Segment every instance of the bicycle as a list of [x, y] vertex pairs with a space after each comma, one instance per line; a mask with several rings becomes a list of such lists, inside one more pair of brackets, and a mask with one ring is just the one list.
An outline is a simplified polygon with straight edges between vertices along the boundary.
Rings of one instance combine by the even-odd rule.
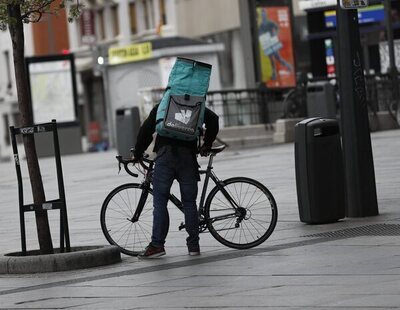
[[[263, 184], [250, 178], [242, 177], [235, 177], [224, 180], [220, 180], [213, 171], [213, 159], [216, 155], [224, 150], [225, 146], [211, 148], [207, 169], [198, 171], [205, 176], [199, 206], [199, 231], [203, 234], [207, 229], [215, 239], [225, 246], [238, 249], [248, 249], [259, 245], [269, 238], [276, 226], [278, 214], [276, 203], [272, 194]], [[121, 185], [112, 190], [105, 199], [102, 206], [100, 216], [101, 227], [106, 239], [110, 244], [118, 246], [119, 250], [125, 254], [135, 256], [142, 252], [151, 240], [153, 199], [152, 178], [154, 162], [146, 155], [135, 165], [132, 159], [123, 159], [121, 155], [116, 157], [120, 169], [122, 164], [126, 172], [133, 177], [139, 177], [127, 166], [131, 164], [145, 177], [141, 183], [129, 183]], [[169, 197], [170, 202], [183, 212], [182, 203], [172, 192]], [[207, 194], [208, 183], [210, 179], [215, 183], [215, 187]], [[180, 224], [179, 230], [185, 228], [184, 222]]]
[[296, 76], [296, 86], [287, 93], [284, 99], [283, 104], [284, 111], [283, 118], [292, 118], [307, 117], [307, 90], [308, 78], [304, 73], [300, 72]]

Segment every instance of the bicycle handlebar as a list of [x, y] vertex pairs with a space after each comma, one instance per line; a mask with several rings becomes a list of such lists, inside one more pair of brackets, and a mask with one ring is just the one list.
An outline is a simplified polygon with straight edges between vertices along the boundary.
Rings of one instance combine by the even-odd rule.
[[138, 177], [138, 174], [137, 174], [133, 172], [129, 169], [128, 164], [133, 164], [139, 163], [144, 169], [149, 170], [150, 165], [153, 161], [147, 158], [148, 156], [148, 154], [144, 154], [144, 158], [143, 156], [139, 161], [137, 161], [133, 159], [122, 159], [124, 158], [120, 155], [117, 155], [116, 157], [118, 161], [119, 165], [119, 172], [121, 169], [121, 164], [123, 164], [125, 171], [130, 175], [134, 177]]
[[[141, 157], [138, 161], [133, 159], [123, 159], [122, 155], [117, 155], [116, 157], [118, 161], [119, 165], [119, 172], [121, 169], [121, 164], [125, 165], [124, 166], [125, 171], [130, 175], [134, 177], [138, 177], [138, 174], [137, 174], [133, 172], [129, 169], [128, 164], [134, 164], [138, 163], [146, 170], [152, 169], [152, 166], [154, 162], [154, 160], [149, 159], [149, 155], [145, 153], [144, 153], [142, 159]], [[224, 144], [219, 146], [210, 148], [210, 160], [218, 153], [222, 152], [226, 147]]]
[[121, 172], [121, 164], [125, 165], [124, 166], [125, 171], [130, 175], [134, 177], [138, 177], [138, 174], [134, 173], [129, 169], [128, 164], [132, 163], [133, 164], [137, 163], [132, 159], [123, 159], [121, 155], [117, 155], [116, 157], [118, 161], [119, 172], [120, 170]]

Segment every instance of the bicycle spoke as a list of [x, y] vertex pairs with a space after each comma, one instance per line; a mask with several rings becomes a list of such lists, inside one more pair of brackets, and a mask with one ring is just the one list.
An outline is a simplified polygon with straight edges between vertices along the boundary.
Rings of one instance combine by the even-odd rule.
[[[129, 205], [127, 206], [132, 206], [130, 199], [129, 191], [125, 191], [127, 192], [128, 201]], [[132, 208], [129, 208], [130, 214], [131, 212], [131, 216], [132, 218], [134, 213]], [[136, 202], [136, 199], [135, 200]], [[136, 204], [135, 205], [136, 207]]]
[[[260, 234], [260, 230], [259, 232], [258, 228], [255, 227], [252, 221], [246, 221], [245, 220], [244, 225], [246, 225], [247, 228], [249, 223], [252, 227], [253, 227], [256, 232], [256, 233]], [[256, 238], [254, 238], [252, 233], [250, 232], [253, 230], [249, 229], [251, 236], [252, 234], [253, 240], [256, 240]]]
[[129, 239], [133, 226], [132, 224], [129, 229], [129, 231], [126, 238], [125, 246], [125, 248], [128, 243]]
[[249, 200], [248, 204], [245, 206], [243, 207], [246, 208], [247, 210], [248, 206], [252, 200], [256, 192], [256, 190], [254, 190], [252, 195]]
[[[119, 211], [118, 209], [111, 208], [108, 210], [109, 212], [112, 211], [114, 212], [122, 215], [122, 218], [128, 218], [130, 217], [129, 214], [127, 214], [124, 212]], [[120, 216], [119, 218], [121, 218]]]
[[128, 210], [128, 217], [130, 212], [131, 214], [131, 208], [130, 210], [129, 205], [125, 200], [119, 192], [119, 196], [125, 205], [127, 210]]
[[[129, 217], [129, 213], [126, 213], [126, 212], [123, 207], [120, 206], [119, 203], [114, 200], [112, 200], [117, 207], [118, 207], [121, 212], [118, 213], [125, 215], [123, 216]], [[115, 209], [113, 210], [117, 212], [117, 210]]]
[[[125, 236], [126, 232], [126, 230], [124, 230], [124, 232], [119, 238], [117, 241], [118, 242]], [[122, 229], [117, 230], [116, 233], [117, 233], [123, 229], [124, 227], [125, 229], [128, 224], [127, 224], [122, 227], [120, 228]]]

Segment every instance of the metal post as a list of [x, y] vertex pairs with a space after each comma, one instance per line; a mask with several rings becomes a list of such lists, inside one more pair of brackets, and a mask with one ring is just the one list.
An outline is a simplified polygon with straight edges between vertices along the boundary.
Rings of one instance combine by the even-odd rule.
[[369, 128], [364, 71], [361, 56], [361, 46], [357, 10], [345, 10], [340, 7], [340, 1], [337, 1], [337, 9], [338, 21], [337, 25], [339, 48], [339, 82], [342, 138], [344, 155], [346, 186], [346, 215], [350, 217], [361, 217], [378, 215], [378, 210], [375, 179], [374, 166]]
[[104, 96], [106, 107], [107, 121], [109, 144], [110, 148], [116, 146], [116, 139], [115, 126], [113, 108], [110, 96], [110, 87], [108, 70], [108, 64], [101, 65], [102, 71], [103, 82], [104, 88]]
[[256, 7], [255, 0], [251, 0], [247, 1], [239, 1], [240, 17], [240, 21], [241, 25], [240, 30], [240, 36], [243, 48], [244, 60], [245, 64], [246, 88], [252, 88], [256, 87], [256, 77], [258, 78], [257, 68], [259, 64], [259, 60], [257, 60], [258, 50], [258, 41], [257, 37], [254, 32], [257, 27], [256, 18], [255, 20], [256, 14], [255, 15]]
[[393, 30], [393, 26], [391, 16], [391, 0], [385, 0], [385, 15], [386, 27], [388, 47], [389, 59], [390, 62], [389, 67], [389, 76], [390, 74], [393, 90], [392, 95], [392, 99], [397, 101], [397, 121], [400, 126], [400, 105], [398, 100], [400, 93], [398, 76], [398, 72], [396, 64], [395, 55], [394, 39]]
[[61, 217], [60, 224], [60, 252], [64, 252], [64, 239], [65, 237], [66, 251], [70, 253], [70, 244], [68, 223], [67, 216], [66, 202], [64, 185], [61, 161], [61, 157], [60, 152], [58, 135], [57, 126], [56, 120], [52, 120], [53, 134], [56, 166], [58, 183], [59, 192], [59, 196], [62, 203], [60, 210], [60, 219]]
[[23, 184], [21, 172], [20, 163], [17, 144], [16, 139], [16, 135], [14, 126], [11, 126], [10, 129], [11, 138], [15, 164], [16, 168], [18, 184], [19, 206], [20, 221], [21, 243], [22, 255], [26, 256], [26, 236], [25, 223], [23, 207], [24, 207], [23, 200]]

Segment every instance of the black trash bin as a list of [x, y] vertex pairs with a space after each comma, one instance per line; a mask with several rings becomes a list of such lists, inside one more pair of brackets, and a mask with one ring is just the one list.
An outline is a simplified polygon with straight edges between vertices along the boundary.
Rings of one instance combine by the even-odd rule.
[[334, 119], [314, 118], [310, 118], [297, 123], [295, 127], [295, 160], [297, 192], [300, 221], [311, 224], [320, 224], [334, 222], [345, 217], [344, 173], [341, 145], [338, 122]]
[[330, 82], [324, 81], [320, 81], [316, 82], [309, 82], [307, 85], [307, 117], [315, 117], [336, 118], [336, 95], [335, 88]]
[[138, 107], [133, 107], [129, 108], [121, 108], [116, 110], [116, 132], [117, 148], [118, 154], [126, 158], [131, 157], [130, 149], [135, 146], [138, 132], [140, 127], [140, 116]]

